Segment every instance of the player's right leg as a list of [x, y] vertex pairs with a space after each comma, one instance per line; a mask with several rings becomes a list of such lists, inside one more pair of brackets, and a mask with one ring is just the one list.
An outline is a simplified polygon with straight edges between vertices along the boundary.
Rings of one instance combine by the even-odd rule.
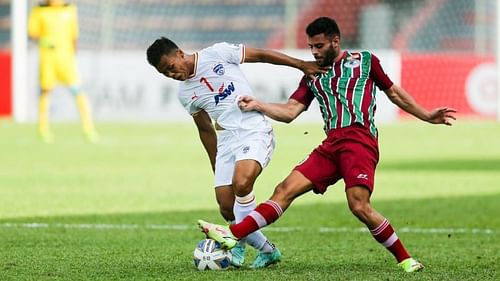
[[210, 223], [202, 220], [198, 220], [198, 226], [208, 237], [217, 241], [227, 248], [231, 248], [235, 246], [238, 240], [249, 235], [251, 233], [272, 223], [278, 219], [288, 207], [295, 198], [313, 189], [312, 183], [303, 175], [299, 172], [294, 170], [284, 181], [277, 186], [271, 198], [265, 202], [259, 205], [239, 223], [230, 225], [229, 227]]
[[51, 53], [40, 53], [39, 72], [40, 94], [39, 100], [38, 115], [38, 130], [40, 137], [44, 142], [49, 143], [54, 142], [54, 137], [50, 129], [49, 122], [49, 97], [51, 92], [58, 84], [56, 64], [56, 60], [55, 56]]
[[[235, 222], [238, 223], [242, 221], [244, 217], [251, 213], [256, 207], [256, 201], [253, 189], [254, 182], [262, 170], [260, 162], [250, 159], [244, 159], [236, 162], [233, 178], [233, 189], [236, 195], [234, 207]], [[245, 237], [247, 243], [259, 251], [258, 255], [252, 266], [254, 268], [261, 268], [279, 262], [281, 254], [278, 248], [259, 230], [258, 230]], [[241, 242], [239, 242], [233, 250], [233, 264], [237, 265], [235, 261], [235, 256], [237, 261], [240, 254], [240, 248]], [[262, 158], [266, 158], [265, 150], [262, 157], [252, 154], [252, 150], [259, 150], [254, 146], [250, 145], [248, 157]], [[243, 263], [243, 258], [241, 260], [240, 267]]]

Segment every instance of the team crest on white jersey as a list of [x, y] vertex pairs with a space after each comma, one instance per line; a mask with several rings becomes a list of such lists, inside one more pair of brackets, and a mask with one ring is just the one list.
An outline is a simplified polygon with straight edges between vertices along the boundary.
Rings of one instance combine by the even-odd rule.
[[225, 69], [222, 63], [220, 63], [216, 64], [213, 68], [213, 70], [217, 75], [221, 76], [224, 75], [225, 71]]

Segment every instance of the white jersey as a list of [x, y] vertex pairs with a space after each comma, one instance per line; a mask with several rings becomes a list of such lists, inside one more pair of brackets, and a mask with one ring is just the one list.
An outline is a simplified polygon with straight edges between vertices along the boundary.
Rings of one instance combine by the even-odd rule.
[[239, 66], [244, 61], [245, 55], [245, 48], [243, 44], [236, 45], [223, 42], [215, 44], [196, 53], [195, 58], [194, 76], [180, 83], [178, 97], [181, 103], [190, 115], [203, 110], [205, 110], [213, 120], [226, 130], [271, 128], [262, 113], [256, 111], [248, 112], [242, 112], [238, 106], [238, 96], [243, 95], [254, 95], [247, 80]]

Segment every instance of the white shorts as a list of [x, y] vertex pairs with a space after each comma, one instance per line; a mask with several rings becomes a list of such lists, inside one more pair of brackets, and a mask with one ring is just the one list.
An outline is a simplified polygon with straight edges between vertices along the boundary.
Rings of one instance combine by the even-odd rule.
[[260, 164], [262, 168], [266, 167], [270, 161], [275, 147], [275, 138], [272, 128], [264, 130], [226, 130], [220, 131], [218, 137], [217, 152], [215, 170], [215, 177], [214, 181], [215, 187], [231, 185], [233, 177], [236, 161], [245, 160], [251, 159], [256, 161]]

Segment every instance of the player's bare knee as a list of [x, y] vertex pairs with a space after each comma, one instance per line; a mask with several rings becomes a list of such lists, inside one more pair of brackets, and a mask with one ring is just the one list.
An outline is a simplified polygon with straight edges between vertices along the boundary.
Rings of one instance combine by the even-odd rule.
[[240, 197], [248, 195], [253, 189], [253, 180], [251, 180], [247, 178], [240, 178], [242, 179], [233, 180], [233, 190], [236, 196], [240, 196]]
[[272, 196], [271, 199], [272, 200], [276, 202], [290, 202], [292, 201], [294, 197], [292, 193], [291, 192], [290, 188], [288, 188], [283, 182], [276, 186], [276, 187]]
[[364, 222], [368, 220], [370, 216], [371, 210], [370, 206], [368, 203], [360, 201], [349, 201], [349, 207], [352, 213], [359, 219]]

